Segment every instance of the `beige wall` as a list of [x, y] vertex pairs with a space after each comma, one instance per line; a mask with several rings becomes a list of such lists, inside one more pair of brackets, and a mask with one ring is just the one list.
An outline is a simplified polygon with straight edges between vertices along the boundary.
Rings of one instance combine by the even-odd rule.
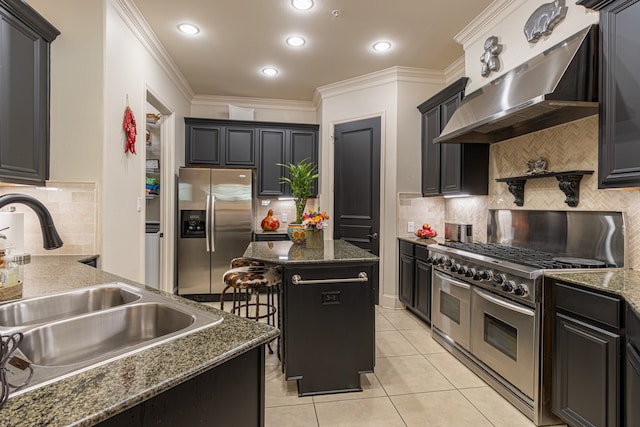
[[[462, 44], [465, 51], [465, 75], [471, 79], [467, 87], [467, 94], [491, 81], [530, 58], [556, 44], [587, 26], [598, 22], [599, 13], [590, 11], [572, 1], [564, 1], [568, 9], [565, 19], [557, 24], [550, 35], [541, 37], [537, 43], [529, 43], [526, 39], [523, 30], [526, 21], [537, 8], [551, 0], [496, 0], [479, 16], [460, 32], [455, 38], [458, 43]], [[481, 76], [481, 65], [480, 58], [484, 51], [484, 43], [487, 38], [496, 35], [502, 47], [502, 52], [499, 56], [501, 67], [497, 72], [492, 73], [486, 77]]]

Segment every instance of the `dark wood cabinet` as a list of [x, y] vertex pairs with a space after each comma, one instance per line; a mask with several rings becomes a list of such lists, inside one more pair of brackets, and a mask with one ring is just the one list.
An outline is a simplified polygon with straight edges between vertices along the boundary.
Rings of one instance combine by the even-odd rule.
[[640, 32], [637, 27], [640, 20], [640, 0], [583, 0], [576, 3], [600, 12], [599, 28], [600, 36], [599, 98], [600, 102], [599, 115], [599, 188], [640, 187], [640, 116], [637, 112], [637, 107], [640, 102], [640, 76], [637, 72], [638, 66], [638, 53], [640, 49]]
[[632, 308], [628, 305], [626, 311], [626, 328], [627, 332], [626, 339], [626, 349], [625, 378], [624, 425], [629, 426], [636, 426], [640, 425], [640, 405], [637, 404], [637, 398], [640, 394], [640, 315]]
[[187, 166], [256, 167], [256, 130], [253, 126], [237, 124], [230, 121], [220, 121], [214, 120], [185, 118], [185, 146], [186, 150], [185, 161]]
[[462, 78], [457, 81], [417, 107], [422, 114], [421, 125], [422, 139], [421, 143], [422, 151], [422, 196], [455, 195], [488, 195], [488, 164], [489, 146], [484, 144], [454, 144], [450, 143], [434, 144], [433, 139], [439, 136], [460, 103], [463, 97], [468, 78]]
[[[257, 197], [292, 197], [289, 186], [280, 182], [280, 178], [287, 175], [287, 169], [279, 164], [295, 163], [308, 158], [314, 165], [318, 165], [318, 125], [210, 119], [185, 118], [185, 166], [206, 167], [217, 167], [256, 168], [257, 186]], [[317, 180], [314, 184], [311, 197], [317, 196]]]
[[623, 318], [623, 301], [616, 297], [599, 293], [573, 285], [554, 281], [552, 291], [554, 328], [552, 374], [552, 407], [555, 414], [571, 425], [610, 426], [622, 426], [621, 418]]
[[[259, 128], [258, 192], [258, 197], [287, 197], [292, 196], [291, 190], [288, 185], [280, 183], [280, 178], [287, 175], [287, 169], [278, 164], [297, 163], [304, 159], [309, 159], [314, 165], [318, 166], [318, 125], [299, 125], [295, 127], [285, 127], [278, 128]], [[311, 197], [317, 196], [317, 180], [313, 185]]]
[[43, 185], [49, 177], [49, 140], [50, 44], [61, 33], [24, 2], [16, 0], [0, 0], [0, 181], [33, 185]]
[[401, 240], [399, 242], [399, 277], [398, 281], [400, 301], [404, 303], [408, 309], [426, 322], [430, 324], [431, 306], [431, 265], [427, 262], [428, 254], [428, 250], [425, 246]]

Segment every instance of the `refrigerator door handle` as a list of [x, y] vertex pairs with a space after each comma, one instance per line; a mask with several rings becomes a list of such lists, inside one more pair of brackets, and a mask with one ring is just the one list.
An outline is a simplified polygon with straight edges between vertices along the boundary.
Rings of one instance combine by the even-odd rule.
[[210, 226], [211, 208], [211, 197], [208, 193], [206, 197], [205, 212], [205, 243], [207, 252], [211, 251], [211, 242], [210, 229], [209, 224]]
[[210, 248], [211, 252], [215, 252], [215, 200], [215, 195], [211, 195], [210, 222], [211, 235], [210, 242]]

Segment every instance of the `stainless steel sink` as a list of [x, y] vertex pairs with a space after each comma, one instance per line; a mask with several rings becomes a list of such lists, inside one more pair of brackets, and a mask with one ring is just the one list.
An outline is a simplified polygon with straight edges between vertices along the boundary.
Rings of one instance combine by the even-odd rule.
[[129, 349], [188, 327], [195, 321], [195, 316], [162, 303], [139, 303], [114, 309], [76, 317], [64, 321], [56, 322], [35, 328], [25, 333], [20, 349], [25, 357], [37, 366], [59, 366], [79, 363], [103, 358], [125, 349]]
[[[0, 334], [23, 332], [24, 338], [14, 355], [27, 361], [30, 368], [25, 370], [7, 363], [7, 370], [14, 385], [28, 379], [32, 370], [32, 376], [24, 387], [11, 391], [10, 397], [15, 396], [69, 376], [167, 342], [205, 328], [216, 326], [224, 320], [220, 316], [177, 301], [169, 297], [137, 287], [120, 283], [112, 283], [15, 302], [10, 305], [24, 303], [6, 311], [13, 314], [1, 317]], [[107, 304], [90, 304], [86, 302], [93, 298], [108, 300]], [[49, 306], [62, 307], [43, 315], [39, 310], [46, 311]], [[65, 305], [65, 296], [78, 300]], [[119, 293], [121, 298], [106, 295]], [[73, 309], [78, 309], [80, 314], [75, 313]]]
[[132, 287], [124, 285], [117, 286], [110, 285], [102, 285], [26, 299], [0, 306], [0, 327], [17, 327], [38, 324], [105, 309], [130, 303], [140, 299], [141, 295]]

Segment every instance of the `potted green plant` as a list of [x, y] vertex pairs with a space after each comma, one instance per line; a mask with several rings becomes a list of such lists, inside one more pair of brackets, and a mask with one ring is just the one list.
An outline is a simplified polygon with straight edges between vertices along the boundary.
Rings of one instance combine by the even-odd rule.
[[303, 242], [306, 237], [302, 224], [304, 212], [308, 198], [310, 198], [313, 181], [319, 177], [317, 166], [312, 163], [308, 158], [306, 158], [297, 163], [277, 164], [286, 168], [289, 172], [288, 176], [282, 176], [279, 182], [289, 184], [294, 199], [296, 210], [296, 222], [293, 224], [289, 224], [288, 234], [292, 241], [297, 241], [292, 234], [292, 228], [296, 228], [300, 230], [299, 234], [304, 234], [304, 236], [299, 236]]

